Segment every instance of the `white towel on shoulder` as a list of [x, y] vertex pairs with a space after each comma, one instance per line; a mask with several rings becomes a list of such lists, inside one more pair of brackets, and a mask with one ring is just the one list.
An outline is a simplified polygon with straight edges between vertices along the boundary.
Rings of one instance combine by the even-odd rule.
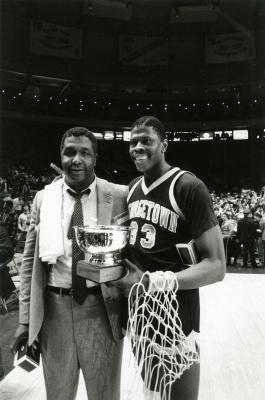
[[64, 255], [63, 226], [62, 200], [63, 194], [63, 179], [60, 179], [46, 186], [45, 185], [40, 214], [40, 223], [39, 252], [41, 260], [50, 264], [55, 264], [58, 257]]

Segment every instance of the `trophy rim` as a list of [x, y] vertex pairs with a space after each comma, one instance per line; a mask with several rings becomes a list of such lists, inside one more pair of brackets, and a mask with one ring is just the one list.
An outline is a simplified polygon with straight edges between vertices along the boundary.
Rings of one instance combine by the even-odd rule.
[[98, 231], [102, 230], [113, 231], [130, 231], [131, 229], [132, 228], [128, 226], [114, 225], [76, 225], [72, 227], [75, 229], [81, 229], [89, 231], [88, 230], [94, 231], [98, 230]]

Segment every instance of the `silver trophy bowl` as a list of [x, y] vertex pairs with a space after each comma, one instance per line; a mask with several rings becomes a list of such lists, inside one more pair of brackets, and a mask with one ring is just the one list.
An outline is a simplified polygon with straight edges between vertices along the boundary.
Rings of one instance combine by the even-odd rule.
[[112, 225], [114, 226], [107, 226], [103, 225], [93, 226], [89, 225], [87, 226], [76, 226], [74, 227], [76, 239], [78, 245], [82, 251], [90, 256], [88, 260], [90, 264], [97, 265], [100, 267], [116, 265], [122, 260], [121, 253], [122, 249], [125, 247], [129, 240], [130, 234], [130, 227], [120, 226]]

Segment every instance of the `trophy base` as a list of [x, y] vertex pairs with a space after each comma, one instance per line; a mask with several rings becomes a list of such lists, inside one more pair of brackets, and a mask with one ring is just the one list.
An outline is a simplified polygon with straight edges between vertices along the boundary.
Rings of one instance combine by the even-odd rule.
[[119, 264], [122, 259], [118, 251], [115, 255], [115, 253], [102, 253], [104, 254], [97, 253], [99, 254], [94, 254], [88, 253], [90, 257], [86, 260], [91, 264], [97, 266], [101, 268], [113, 266], [115, 266]]
[[82, 277], [93, 281], [97, 283], [103, 283], [115, 280], [121, 279], [125, 275], [126, 271], [124, 266], [119, 264], [107, 266], [101, 266], [92, 264], [87, 261], [82, 260], [77, 263], [77, 267], [76, 271], [77, 275]]

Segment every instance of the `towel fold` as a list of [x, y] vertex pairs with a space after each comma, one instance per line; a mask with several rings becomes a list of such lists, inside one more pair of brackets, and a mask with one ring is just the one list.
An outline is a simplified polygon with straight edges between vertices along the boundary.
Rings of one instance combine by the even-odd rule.
[[50, 264], [55, 264], [58, 257], [64, 255], [63, 226], [62, 200], [63, 186], [63, 179], [60, 179], [46, 186], [45, 185], [40, 214], [40, 229], [39, 252], [41, 260]]

